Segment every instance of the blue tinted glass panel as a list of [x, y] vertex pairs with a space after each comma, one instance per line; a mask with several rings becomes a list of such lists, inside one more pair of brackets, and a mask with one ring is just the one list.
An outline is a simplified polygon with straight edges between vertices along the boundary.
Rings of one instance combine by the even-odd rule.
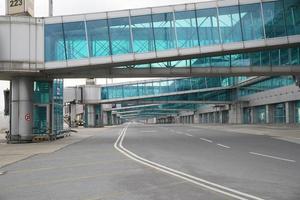
[[110, 19], [108, 20], [109, 24], [109, 30], [111, 43], [112, 53], [114, 55], [121, 54], [132, 53], [132, 46], [130, 32], [129, 22], [129, 18], [127, 17], [123, 17], [125, 18], [118, 18]]
[[184, 11], [180, 12], [175, 12], [175, 17], [176, 21], [175, 22], [177, 37], [178, 47], [183, 48], [198, 46], [198, 36], [197, 29], [196, 16], [195, 11]]
[[300, 34], [300, 0], [285, 0], [284, 3], [285, 12], [286, 22], [287, 29], [288, 35], [293, 35]]
[[71, 22], [69, 23], [64, 23], [63, 25], [65, 37], [65, 42], [67, 55], [67, 59], [77, 59], [84, 58], [88, 57], [88, 50], [87, 43], [86, 39], [85, 26], [84, 22]]
[[200, 42], [200, 46], [204, 46], [209, 45], [218, 44], [220, 43], [220, 39], [217, 14], [217, 9], [215, 8], [210, 8], [212, 9], [208, 9], [198, 10], [196, 12], [197, 17], [198, 33]]
[[278, 0], [276, 1], [268, 2], [264, 2], [263, 5], [263, 11], [265, 27], [266, 37], [269, 38], [284, 36], [286, 35], [286, 29], [285, 25], [284, 12], [283, 2], [282, 0]]
[[61, 23], [57, 24], [45, 24], [45, 40], [45, 60], [46, 62], [51, 61], [61, 61], [66, 59], [65, 50], [64, 37], [63, 32], [63, 28]]
[[173, 13], [164, 13], [160, 14], [154, 14], [152, 17], [153, 21], [154, 33], [155, 43], [156, 49], [157, 51], [169, 49], [176, 48], [175, 33], [174, 23], [173, 18]]
[[141, 53], [146, 52], [155, 51], [154, 32], [153, 34], [151, 15], [146, 15], [144, 16], [135, 16], [131, 17], [131, 25], [133, 36], [133, 51], [136, 53]]
[[251, 4], [247, 5], [241, 5], [240, 8], [241, 21], [242, 25], [243, 36], [243, 40], [251, 40], [260, 39], [264, 38], [263, 21], [262, 22], [261, 8], [260, 4]]
[[94, 20], [92, 21], [87, 21], [87, 30], [89, 46], [89, 52], [91, 57], [93, 57], [106, 56], [111, 55], [109, 40], [109, 36], [108, 29], [107, 20]]
[[223, 7], [219, 8], [219, 23], [222, 41], [224, 43], [235, 42], [242, 41], [241, 22], [240, 17], [239, 10], [238, 6], [232, 6], [228, 7]]

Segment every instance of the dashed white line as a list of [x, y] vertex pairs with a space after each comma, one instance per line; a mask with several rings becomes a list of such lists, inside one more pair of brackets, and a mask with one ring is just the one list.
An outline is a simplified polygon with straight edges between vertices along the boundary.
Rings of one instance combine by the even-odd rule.
[[212, 143], [214, 141], [204, 138], [198, 138], [200, 139], [207, 142]]
[[250, 154], [259, 156], [266, 157], [279, 160], [290, 162], [297, 162], [295, 160], [287, 159], [275, 156], [274, 156], [263, 154], [253, 152], [249, 152]]
[[226, 148], [232, 148], [230, 147], [225, 145], [219, 144], [217, 144], [218, 146]]
[[185, 135], [192, 137], [193, 137], [193, 135], [186, 133]]
[[156, 133], [158, 131], [154, 131], [153, 130], [149, 131], [140, 131], [143, 133]]
[[131, 159], [144, 165], [168, 174], [182, 179], [200, 186], [204, 188], [208, 189], [233, 198], [241, 200], [263, 200], [263, 199], [256, 196], [252, 195], [233, 189], [214, 183], [185, 173], [168, 167], [152, 161], [146, 159], [130, 151], [123, 146], [123, 141], [125, 137], [126, 131], [129, 125], [129, 123], [121, 132], [119, 136], [114, 145], [115, 149], [116, 149], [123, 154]]

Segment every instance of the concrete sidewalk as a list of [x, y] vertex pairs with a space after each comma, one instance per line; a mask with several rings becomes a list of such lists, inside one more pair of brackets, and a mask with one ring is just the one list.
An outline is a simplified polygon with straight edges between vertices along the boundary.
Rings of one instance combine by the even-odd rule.
[[[51, 153], [56, 151], [67, 146], [83, 140], [84, 139], [99, 133], [99, 130], [95, 129], [86, 128], [86, 129], [81, 128], [77, 128], [78, 133], [72, 133], [71, 136], [49, 142], [34, 143], [20, 144], [7, 144], [5, 140], [5, 134], [0, 134], [0, 168], [3, 168], [2, 167], [10, 164], [27, 158], [38, 154], [42, 154]], [[107, 128], [101, 128], [103, 129], [101, 130], [105, 129]]]

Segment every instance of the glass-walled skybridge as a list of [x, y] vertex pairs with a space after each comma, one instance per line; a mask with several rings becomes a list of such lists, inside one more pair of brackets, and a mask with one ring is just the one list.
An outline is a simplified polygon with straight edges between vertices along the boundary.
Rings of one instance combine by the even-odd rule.
[[[132, 76], [153, 75], [151, 76], [163, 74], [161, 68], [167, 68], [170, 77], [172, 70], [180, 75], [180, 70], [182, 75], [196, 74], [241, 73], [250, 73], [246, 70], [238, 71], [238, 67], [255, 66], [279, 66], [286, 65], [282, 72], [294, 73], [299, 72], [299, 48], [295, 45], [300, 44], [300, 0], [276, 0], [272, 1], [266, 0], [223, 0], [181, 5], [100, 13], [81, 15], [45, 18], [45, 70], [56, 69], [48, 72], [53, 74], [72, 77], [80, 76], [80, 72], [85, 76], [100, 75], [125, 76], [130, 70]], [[220, 71], [203, 70], [203, 67], [226, 67], [231, 70]], [[265, 68], [260, 69], [254, 68], [251, 72], [256, 73], [277, 72], [271, 69]], [[57, 69], [67, 67], [69, 73], [65, 73]], [[89, 66], [88, 70], [82, 70], [85, 66]], [[187, 69], [178, 69], [176, 67], [182, 67]]]

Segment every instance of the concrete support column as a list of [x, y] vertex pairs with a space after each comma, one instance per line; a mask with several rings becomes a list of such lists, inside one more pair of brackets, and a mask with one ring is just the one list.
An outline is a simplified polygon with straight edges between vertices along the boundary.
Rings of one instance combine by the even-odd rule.
[[219, 112], [219, 122], [220, 124], [224, 123], [223, 120], [222, 112], [223, 113], [220, 109], [218, 112]]
[[243, 115], [243, 107], [242, 103], [235, 103], [230, 106], [229, 115], [229, 123], [234, 124], [240, 124], [242, 123]]
[[76, 104], [70, 104], [70, 123], [71, 127], [76, 127], [76, 123], [75, 123], [77, 111], [76, 108]]
[[285, 112], [286, 118], [285, 116], [286, 122], [287, 124], [291, 123], [295, 123], [295, 103], [293, 102], [286, 102], [285, 105]]
[[267, 124], [271, 124], [274, 123], [274, 106], [272, 105], [266, 105], [266, 122]]
[[88, 104], [87, 103], [86, 108], [87, 113], [85, 113], [87, 116], [87, 127], [95, 127], [95, 109], [94, 105], [90, 105]]
[[27, 78], [16, 78], [12, 80], [11, 91], [12, 91], [11, 110], [12, 110], [11, 115], [11, 133], [12, 137], [11, 140], [30, 141], [32, 140], [33, 134], [33, 103], [32, 99], [33, 95], [33, 79]]

